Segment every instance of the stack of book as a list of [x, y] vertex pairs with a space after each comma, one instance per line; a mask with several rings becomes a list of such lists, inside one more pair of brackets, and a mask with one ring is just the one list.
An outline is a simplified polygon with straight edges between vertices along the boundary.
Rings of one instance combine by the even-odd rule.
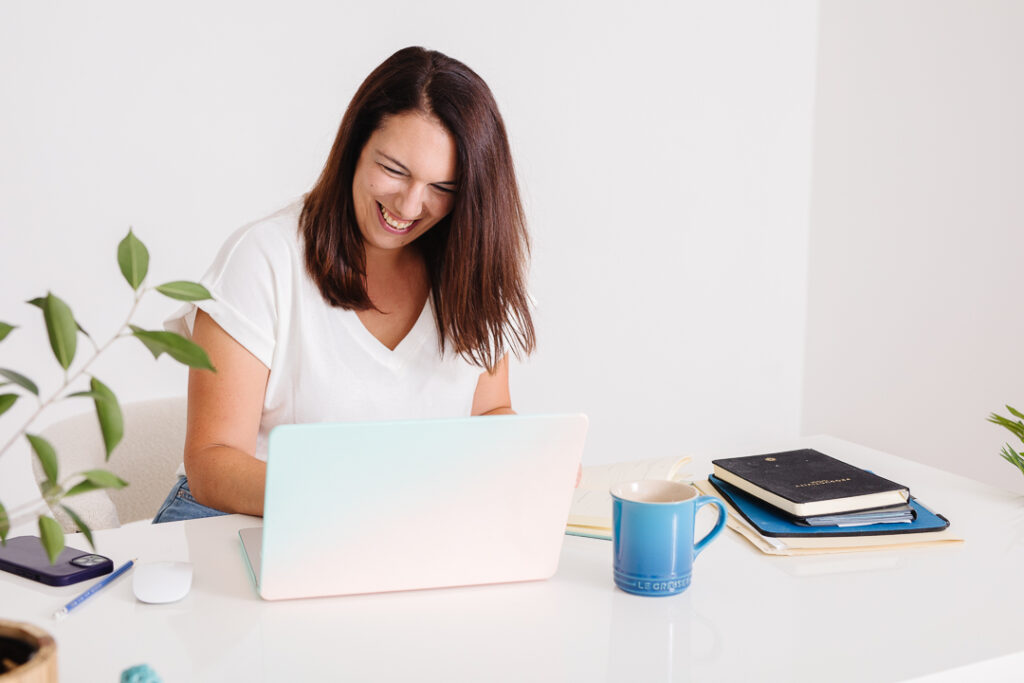
[[961, 541], [948, 533], [949, 520], [932, 511], [911, 495], [907, 487], [814, 450], [806, 449], [769, 454], [712, 460], [714, 473], [698, 485], [703, 491], [723, 497], [729, 508], [729, 525], [765, 553], [791, 555], [868, 550], [897, 545], [903, 546]]

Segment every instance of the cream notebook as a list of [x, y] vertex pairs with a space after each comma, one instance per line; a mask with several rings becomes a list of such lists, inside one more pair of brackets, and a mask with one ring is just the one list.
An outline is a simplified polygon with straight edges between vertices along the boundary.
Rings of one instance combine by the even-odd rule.
[[566, 529], [567, 534], [610, 540], [612, 536], [612, 501], [609, 491], [612, 485], [623, 482], [647, 479], [686, 480], [690, 475], [682, 470], [692, 460], [688, 456], [650, 459], [584, 467], [579, 485], [574, 493], [569, 519]]

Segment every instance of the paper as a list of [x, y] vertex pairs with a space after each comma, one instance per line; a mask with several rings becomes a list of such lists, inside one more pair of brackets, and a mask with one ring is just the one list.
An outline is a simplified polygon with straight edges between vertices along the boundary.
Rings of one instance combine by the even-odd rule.
[[618, 463], [607, 465], [583, 467], [581, 482], [574, 493], [566, 533], [590, 537], [611, 539], [612, 500], [609, 490], [613, 485], [624, 482], [648, 479], [659, 480], [680, 480], [691, 475], [681, 473], [681, 468], [692, 459], [686, 456], [678, 458], [660, 458]]

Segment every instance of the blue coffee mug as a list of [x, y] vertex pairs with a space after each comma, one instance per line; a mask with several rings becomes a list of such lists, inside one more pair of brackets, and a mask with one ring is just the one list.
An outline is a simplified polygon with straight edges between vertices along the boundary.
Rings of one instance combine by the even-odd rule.
[[[703, 549], [720, 533], [726, 522], [726, 508], [719, 498], [703, 495], [691, 485], [673, 481], [643, 480], [615, 485], [610, 491], [613, 501], [613, 563], [615, 584], [625, 592], [648, 596], [665, 596], [681, 593], [690, 585], [693, 562]], [[718, 519], [712, 530], [698, 542], [694, 544], [694, 524], [697, 510], [708, 503], [718, 507]]]

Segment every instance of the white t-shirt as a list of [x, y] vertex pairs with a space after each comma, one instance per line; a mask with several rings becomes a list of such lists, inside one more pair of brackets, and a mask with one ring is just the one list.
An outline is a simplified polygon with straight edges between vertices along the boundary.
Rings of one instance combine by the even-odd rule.
[[475, 387], [483, 370], [447, 349], [442, 358], [430, 297], [410, 333], [391, 351], [364, 327], [355, 311], [333, 307], [326, 303], [305, 269], [302, 244], [297, 225], [302, 203], [298, 202], [273, 215], [242, 228], [230, 236], [202, 280], [214, 299], [187, 305], [164, 323], [166, 328], [190, 338], [197, 306], [270, 369], [255, 455], [264, 461], [267, 456], [267, 440], [271, 429], [279, 424], [470, 416]]

